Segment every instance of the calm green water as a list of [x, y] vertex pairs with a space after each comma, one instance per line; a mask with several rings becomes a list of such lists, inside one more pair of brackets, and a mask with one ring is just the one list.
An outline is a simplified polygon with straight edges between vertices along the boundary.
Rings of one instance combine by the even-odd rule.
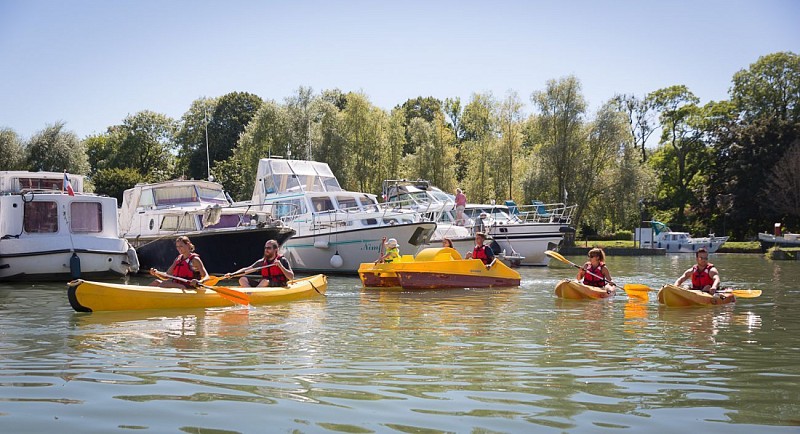
[[[629, 301], [623, 294], [610, 301], [581, 302], [556, 300], [552, 291], [558, 279], [575, 276], [574, 269], [557, 264], [547, 268], [523, 268], [520, 289], [431, 291], [414, 293], [363, 291], [357, 278], [331, 277], [327, 298], [247, 309], [78, 314], [70, 309], [63, 285], [0, 285], [0, 425], [3, 433], [85, 432], [353, 432], [665, 432], [687, 431], [737, 433], [800, 432], [800, 262], [769, 262], [756, 255], [711, 255], [727, 284], [764, 290], [763, 296], [716, 308], [661, 309], [654, 298], [647, 302]], [[619, 283], [643, 283], [657, 289], [693, 263], [691, 254], [654, 258], [608, 258], [612, 273]]]

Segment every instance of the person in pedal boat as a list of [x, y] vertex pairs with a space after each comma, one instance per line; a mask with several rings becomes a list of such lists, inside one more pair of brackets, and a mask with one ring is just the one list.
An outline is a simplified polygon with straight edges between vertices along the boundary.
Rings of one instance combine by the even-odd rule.
[[382, 240], [384, 244], [385, 252], [375, 263], [390, 263], [394, 261], [400, 257], [400, 254], [397, 240], [394, 238], [389, 238], [388, 242], [385, 236]]
[[230, 279], [231, 275], [240, 274], [246, 274], [255, 270], [256, 268], [265, 267], [260, 269], [261, 279], [253, 279], [246, 276], [240, 277], [239, 281], [240, 287], [283, 287], [288, 286], [288, 282], [294, 278], [294, 273], [287, 259], [278, 253], [279, 247], [277, 240], [269, 240], [265, 243], [264, 250], [264, 256], [249, 266], [240, 269], [235, 272], [224, 274], [223, 279]]
[[692, 289], [714, 294], [719, 288], [721, 281], [719, 273], [714, 264], [708, 263], [708, 251], [704, 248], [699, 248], [696, 253], [696, 260], [697, 264], [686, 270], [684, 274], [674, 282], [674, 286], [681, 286], [687, 279], [691, 279]]
[[605, 263], [605, 255], [603, 249], [595, 247], [588, 252], [589, 261], [584, 264], [579, 271], [576, 280], [586, 285], [601, 288], [605, 288], [607, 293], [615, 292], [615, 288], [611, 283], [611, 278], [609, 270]]
[[195, 247], [187, 236], [181, 236], [176, 239], [175, 246], [179, 253], [178, 257], [174, 260], [171, 266], [167, 269], [166, 274], [180, 278], [190, 280], [185, 283], [175, 279], [165, 278], [162, 273], [154, 268], [149, 269], [149, 273], [158, 279], [149, 285], [154, 286], [177, 288], [196, 288], [198, 283], [201, 283], [208, 279], [208, 274], [200, 257], [194, 252]]
[[446, 237], [442, 238], [442, 247], [445, 248], [454, 248], [452, 242], [453, 241], [449, 238]]
[[490, 269], [496, 260], [494, 253], [490, 247], [485, 245], [486, 235], [482, 232], [476, 232], [475, 237], [476, 245], [472, 252], [468, 252], [465, 259], [480, 259], [485, 264], [487, 269]]

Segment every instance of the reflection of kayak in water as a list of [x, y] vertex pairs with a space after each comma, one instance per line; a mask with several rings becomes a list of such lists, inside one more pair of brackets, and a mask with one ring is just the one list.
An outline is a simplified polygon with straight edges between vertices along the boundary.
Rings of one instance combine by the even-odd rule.
[[671, 307], [709, 306], [733, 303], [737, 300], [732, 293], [718, 293], [714, 295], [700, 291], [687, 289], [669, 284], [665, 284], [658, 293], [658, 297], [659, 303]]
[[[199, 308], [234, 306], [233, 302], [221, 296], [213, 290], [187, 290], [175, 288], [166, 288], [151, 286], [128, 285], [120, 284], [77, 280], [69, 283], [68, 298], [72, 307], [80, 312], [155, 309]], [[228, 288], [246, 293], [250, 299], [250, 304], [254, 305], [308, 298], [325, 293], [327, 288], [327, 279], [325, 275], [320, 274], [290, 281], [287, 287], [255, 287], [251, 288], [233, 287]]]
[[480, 259], [462, 259], [460, 254], [452, 248], [428, 248], [421, 251], [415, 258], [410, 255], [405, 255], [391, 263], [362, 263], [359, 269], [359, 275], [365, 287], [401, 287], [405, 289], [482, 288], [487, 287], [511, 287], [520, 285], [520, 274], [498, 260], [488, 269]]
[[614, 295], [616, 291], [607, 291], [605, 287], [595, 287], [583, 284], [574, 280], [563, 280], [556, 285], [555, 292], [556, 296], [560, 298], [571, 299], [601, 299], [610, 297]]

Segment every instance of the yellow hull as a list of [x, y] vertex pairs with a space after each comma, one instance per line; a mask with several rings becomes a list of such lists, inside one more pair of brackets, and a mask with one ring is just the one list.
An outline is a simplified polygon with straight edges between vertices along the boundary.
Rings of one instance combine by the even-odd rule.
[[[71, 305], [76, 311], [83, 312], [154, 309], [195, 308], [223, 307], [236, 305], [213, 290], [200, 288], [196, 291], [171, 288], [118, 284], [78, 280], [69, 283], [68, 296]], [[322, 274], [291, 281], [287, 287], [275, 287], [253, 288], [229, 287], [249, 294], [251, 304], [256, 305], [287, 301], [322, 295], [327, 291], [327, 277]]]
[[669, 284], [665, 284], [658, 293], [658, 297], [659, 303], [671, 307], [682, 307], [705, 306], [709, 306], [733, 303], [735, 302], [735, 296], [732, 294], [721, 294], [714, 296], [704, 292], [686, 289]]
[[609, 292], [604, 288], [589, 286], [573, 280], [565, 280], [558, 283], [555, 289], [555, 293], [557, 297], [567, 299], [601, 299], [613, 296], [615, 292]]
[[415, 259], [410, 255], [405, 255], [395, 262], [378, 264], [368, 263], [362, 263], [359, 269], [359, 275], [365, 287], [400, 287], [404, 289], [430, 289], [480, 287], [507, 287], [520, 285], [520, 274], [498, 260], [488, 271], [480, 259], [462, 259], [458, 252], [450, 248], [429, 248], [422, 250]]

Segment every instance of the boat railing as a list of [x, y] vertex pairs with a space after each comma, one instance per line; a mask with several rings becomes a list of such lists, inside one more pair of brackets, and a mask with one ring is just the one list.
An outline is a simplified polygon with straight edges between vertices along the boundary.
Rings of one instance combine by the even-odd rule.
[[567, 206], [565, 203], [550, 203], [548, 204], [540, 203], [529, 205], [519, 205], [514, 215], [521, 223], [552, 223], [571, 224], [574, 213], [578, 205]]

